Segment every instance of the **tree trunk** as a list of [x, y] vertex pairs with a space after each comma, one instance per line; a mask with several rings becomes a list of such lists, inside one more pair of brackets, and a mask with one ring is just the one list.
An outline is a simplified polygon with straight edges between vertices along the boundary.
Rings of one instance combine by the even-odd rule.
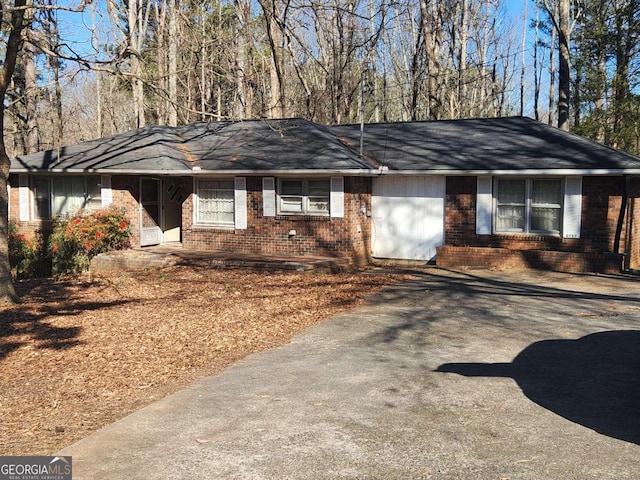
[[569, 131], [569, 126], [570, 87], [570, 52], [569, 48], [570, 42], [570, 29], [569, 25], [570, 7], [570, 0], [560, 0], [558, 28], [559, 52], [559, 80], [558, 103], [558, 127], [562, 130]]
[[[283, 46], [285, 35], [284, 30], [286, 27], [286, 13], [281, 13], [278, 0], [271, 0], [270, 2], [264, 1], [260, 1], [266, 23], [266, 33], [269, 41], [271, 53], [269, 65], [270, 95], [268, 107], [270, 118], [286, 118], [286, 104], [285, 97], [286, 87], [284, 71], [284, 50]], [[288, 5], [286, 3], [283, 7], [284, 12], [287, 12]]]
[[[50, 97], [50, 102], [54, 107], [56, 113], [55, 124], [55, 141], [53, 142], [55, 147], [61, 147], [64, 141], [64, 124], [62, 102], [62, 91], [60, 81], [60, 65], [59, 52], [60, 38], [58, 26], [58, 19], [56, 10], [46, 10], [46, 21], [44, 28], [48, 44], [48, 50], [51, 52], [47, 58], [49, 66], [53, 72], [54, 87]], [[53, 5], [53, 0], [49, 0], [49, 5]]]
[[247, 65], [247, 53], [249, 41], [248, 35], [250, 14], [250, 4], [245, 0], [235, 0], [237, 28], [236, 35], [235, 78], [236, 88], [236, 97], [233, 107], [233, 116], [238, 120], [247, 119], [252, 117], [252, 103], [248, 84]]
[[26, 136], [26, 154], [34, 153], [40, 151], [39, 121], [37, 112], [38, 96], [37, 76], [35, 63], [36, 51], [35, 45], [26, 39], [23, 43], [22, 64], [24, 71], [25, 93], [25, 106]]
[[178, 125], [178, 113], [177, 109], [178, 103], [177, 78], [178, 62], [178, 54], [177, 54], [179, 38], [178, 32], [179, 0], [170, 0], [169, 5], [169, 31], [168, 66], [168, 121], [168, 125], [175, 127]]
[[460, 38], [458, 66], [458, 72], [457, 113], [456, 118], [464, 117], [469, 110], [469, 106], [467, 100], [466, 75], [467, 53], [468, 29], [467, 8], [467, 0], [461, 0], [460, 29], [459, 39]]
[[128, 5], [128, 40], [130, 64], [130, 71], [132, 91], [135, 128], [141, 128], [146, 126], [145, 101], [145, 97], [141, 56], [142, 49], [146, 37], [148, 21], [149, 8], [144, 9], [142, 4], [143, 0], [129, 0]]
[[[8, 215], [8, 179], [11, 160], [7, 154], [4, 138], [4, 135], [0, 135], [0, 301], [15, 303], [18, 299], [13, 284], [8, 246], [8, 233], [9, 228]], [[0, 132], [4, 132], [4, 125], [5, 101], [7, 91], [14, 73], [18, 54], [22, 46], [22, 31], [29, 26], [24, 23], [26, 0], [14, 0], [9, 32], [5, 47], [4, 58], [0, 72]]]
[[427, 80], [426, 84], [428, 101], [427, 102], [427, 118], [435, 120], [440, 118], [441, 101], [437, 93], [437, 81], [439, 73], [438, 52], [438, 29], [434, 28], [435, 20], [431, 12], [432, 8], [428, 0], [420, 0], [421, 18], [421, 25], [426, 57]]
[[540, 88], [541, 80], [539, 69], [539, 63], [538, 58], [539, 44], [538, 46], [539, 38], [539, 1], [534, 2], [536, 6], [535, 23], [535, 31], [533, 68], [534, 76], [534, 116], [535, 120], [540, 120], [539, 109]]
[[556, 102], [555, 97], [556, 74], [555, 51], [556, 31], [555, 27], [552, 31], [552, 37], [550, 46], [549, 51], [549, 66], [550, 70], [549, 77], [549, 113], [548, 124], [552, 125], [555, 117], [554, 114], [555, 109], [554, 108]]
[[526, 60], [526, 35], [527, 31], [528, 9], [528, 2], [525, 2], [524, 12], [523, 17], [523, 29], [522, 33], [521, 54], [521, 61], [520, 84], [520, 102], [519, 115], [524, 117], [524, 108], [525, 86]]
[[[26, 154], [34, 153], [40, 151], [39, 119], [38, 116], [38, 91], [36, 67], [35, 63], [37, 52], [36, 46], [32, 43], [31, 39], [34, 35], [30, 29], [23, 30], [22, 65], [24, 72], [24, 91], [26, 134]], [[34, 13], [32, 9], [28, 9], [25, 13], [25, 21], [32, 23]], [[33, 6], [33, 0], [27, 0], [27, 6]]]

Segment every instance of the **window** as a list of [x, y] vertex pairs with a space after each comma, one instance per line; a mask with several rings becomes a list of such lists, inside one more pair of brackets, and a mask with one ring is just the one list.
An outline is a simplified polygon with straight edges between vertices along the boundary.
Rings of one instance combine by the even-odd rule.
[[32, 181], [32, 186], [34, 194], [34, 218], [41, 219], [47, 219], [51, 218], [50, 201], [51, 203], [50, 194], [50, 177], [35, 176]]
[[561, 179], [544, 178], [540, 179], [496, 179], [496, 232], [516, 232], [554, 234], [560, 233], [561, 228], [563, 193], [563, 183]]
[[316, 215], [329, 215], [330, 193], [330, 179], [279, 179], [278, 204], [278, 209], [279, 213], [284, 214]]
[[198, 179], [196, 185], [197, 194], [196, 201], [196, 223], [204, 225], [234, 226], [234, 180]]
[[83, 209], [92, 210], [99, 210], [102, 206], [101, 189], [102, 191], [101, 176], [33, 176], [32, 181], [32, 188], [34, 196], [34, 218], [41, 219], [48, 219], [54, 216], [62, 216], [71, 215]]

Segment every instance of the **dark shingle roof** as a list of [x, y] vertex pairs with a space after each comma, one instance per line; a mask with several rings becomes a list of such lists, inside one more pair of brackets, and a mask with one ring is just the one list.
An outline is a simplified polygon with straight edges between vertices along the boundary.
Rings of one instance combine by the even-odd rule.
[[12, 171], [78, 171], [185, 174], [193, 172], [195, 167], [201, 171], [251, 172], [275, 171], [367, 171], [373, 168], [372, 164], [361, 160], [358, 154], [344, 145], [323, 126], [300, 119], [260, 120], [252, 121], [199, 123], [176, 128], [161, 126], [152, 126], [116, 135], [30, 155], [19, 156], [12, 160]]
[[154, 126], [30, 155], [19, 156], [12, 160], [11, 171], [87, 172], [189, 175], [194, 172], [260, 173], [271, 172], [275, 174], [299, 172], [370, 174], [385, 166], [389, 172], [416, 172], [442, 174], [531, 172], [582, 173], [608, 173], [615, 172], [640, 173], [640, 158], [615, 150], [528, 118], [511, 117], [505, 118], [370, 124], [364, 127], [364, 158], [359, 157], [360, 125], [326, 127], [300, 119], [199, 123], [177, 128]]
[[[525, 117], [370, 124], [364, 126], [364, 153], [391, 170], [449, 172], [551, 171], [579, 170], [585, 172], [630, 170], [640, 174], [640, 158], [625, 153]], [[360, 143], [360, 125], [332, 126], [331, 131], [357, 148]]]
[[105, 169], [150, 171], [186, 169], [183, 156], [176, 147], [181, 141], [175, 130], [169, 127], [155, 126], [148, 127], [94, 140], [28, 155], [18, 156], [12, 160], [11, 169], [16, 170], [79, 171], [97, 171]]
[[187, 140], [185, 145], [196, 163], [204, 170], [247, 170], [270, 171], [319, 170], [369, 170], [374, 168], [372, 164], [362, 160], [356, 152], [347, 147], [324, 126], [301, 119], [269, 120], [249, 122], [232, 122], [184, 127]]

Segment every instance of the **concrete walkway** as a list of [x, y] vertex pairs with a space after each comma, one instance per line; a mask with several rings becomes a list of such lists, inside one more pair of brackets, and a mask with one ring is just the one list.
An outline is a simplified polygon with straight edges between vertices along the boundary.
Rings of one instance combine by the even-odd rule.
[[533, 272], [510, 273], [481, 271], [453, 272], [435, 268], [417, 274], [415, 280], [389, 290], [365, 307], [338, 316], [308, 330], [285, 347], [258, 354], [131, 415], [60, 452], [73, 457], [74, 479], [531, 479], [640, 479], [640, 278], [586, 276]]

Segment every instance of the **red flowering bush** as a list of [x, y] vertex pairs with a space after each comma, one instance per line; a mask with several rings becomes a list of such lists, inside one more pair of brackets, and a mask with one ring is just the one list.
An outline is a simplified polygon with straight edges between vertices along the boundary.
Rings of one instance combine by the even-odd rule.
[[44, 239], [41, 230], [30, 236], [19, 233], [17, 227], [14, 223], [9, 223], [9, 236], [8, 240], [9, 248], [9, 257], [13, 275], [17, 278], [27, 278], [47, 276], [50, 272], [50, 263], [47, 258]]
[[81, 212], [77, 215], [72, 217], [59, 217], [54, 220], [53, 229], [48, 241], [49, 253], [52, 260], [52, 274], [78, 273], [88, 269], [91, 259], [98, 254], [114, 250], [126, 249], [130, 244], [130, 226], [122, 211], [114, 208], [92, 212]]

